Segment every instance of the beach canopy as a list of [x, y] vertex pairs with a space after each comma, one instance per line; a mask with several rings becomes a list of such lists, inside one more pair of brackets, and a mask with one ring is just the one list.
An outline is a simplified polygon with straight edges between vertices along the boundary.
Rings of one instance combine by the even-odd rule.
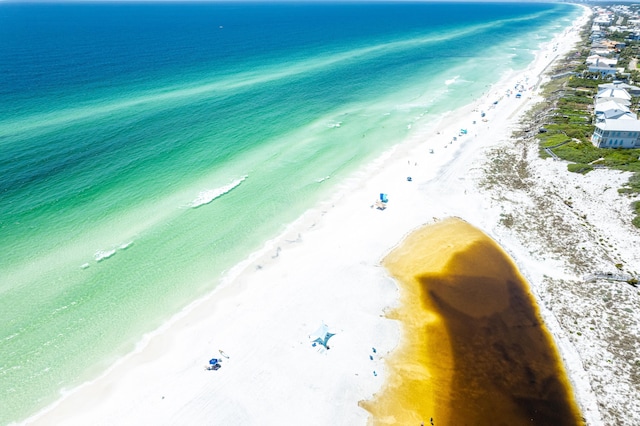
[[327, 324], [322, 323], [320, 327], [309, 336], [312, 342], [319, 344], [327, 348], [327, 345], [330, 338], [336, 334], [330, 333]]

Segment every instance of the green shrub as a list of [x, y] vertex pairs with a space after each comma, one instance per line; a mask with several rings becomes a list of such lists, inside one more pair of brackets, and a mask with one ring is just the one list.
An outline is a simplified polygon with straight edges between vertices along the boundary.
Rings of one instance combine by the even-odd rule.
[[[618, 189], [618, 192], [622, 194], [629, 194], [640, 193], [640, 173], [636, 172], [630, 177], [628, 181], [623, 188]], [[637, 163], [632, 164], [636, 165]]]
[[540, 136], [541, 144], [543, 148], [549, 147], [557, 145], [561, 143], [570, 141], [570, 138], [563, 134], [550, 134], [541, 134]]
[[554, 153], [563, 159], [571, 162], [587, 164], [592, 162], [600, 158], [602, 154], [600, 149], [595, 148], [592, 144], [580, 143], [571, 142], [555, 149]]
[[616, 149], [607, 149], [604, 153], [603, 157], [605, 157], [603, 164], [613, 168], [623, 168], [632, 166], [636, 163], [638, 163], [638, 156], [640, 156], [640, 150], [634, 149], [625, 149], [620, 148]]
[[558, 105], [577, 104], [593, 105], [593, 98], [587, 96], [574, 94], [575, 95], [569, 95], [565, 96], [559, 100]]
[[567, 168], [569, 172], [580, 173], [585, 174], [594, 169], [591, 165], [582, 163], [571, 163], [569, 164], [568, 164]]
[[578, 77], [574, 76], [569, 79], [568, 83], [567, 83], [569, 87], [577, 88], [581, 87], [592, 88], [597, 89], [598, 84], [604, 83], [600, 80], [590, 79]]

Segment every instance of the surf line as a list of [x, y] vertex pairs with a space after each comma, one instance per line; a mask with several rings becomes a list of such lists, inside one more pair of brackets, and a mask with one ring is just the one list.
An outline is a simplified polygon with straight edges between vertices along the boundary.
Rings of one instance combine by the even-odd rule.
[[199, 193], [197, 198], [192, 201], [188, 206], [192, 208], [196, 208], [210, 203], [214, 200], [231, 191], [240, 185], [248, 178], [248, 175], [245, 175], [240, 178], [234, 180], [230, 183], [221, 187], [209, 190], [202, 191]]

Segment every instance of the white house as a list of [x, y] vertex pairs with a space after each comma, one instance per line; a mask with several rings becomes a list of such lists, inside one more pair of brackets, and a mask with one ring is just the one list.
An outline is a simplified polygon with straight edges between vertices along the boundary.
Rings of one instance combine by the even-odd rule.
[[600, 122], [606, 119], [637, 119], [637, 116], [631, 112], [627, 106], [619, 104], [614, 101], [607, 101], [596, 104], [594, 113], [595, 111], [596, 122]]
[[596, 65], [614, 67], [617, 65], [618, 60], [614, 58], [610, 58], [604, 57], [600, 55], [591, 55], [586, 59], [585, 63], [588, 65]]
[[600, 55], [590, 55], [586, 60], [587, 67], [589, 72], [595, 72], [600, 73], [604, 77], [610, 75], [614, 75], [620, 70], [616, 66], [618, 61], [614, 58], [607, 58]]
[[616, 80], [610, 83], [602, 84], [598, 85], [598, 90], [600, 91], [606, 89], [613, 89], [617, 88], [626, 90], [626, 91], [633, 96], [640, 96], [640, 87], [635, 86]]
[[595, 102], [596, 106], [601, 103], [609, 101], [613, 101], [621, 105], [628, 106], [631, 104], [631, 96], [626, 90], [618, 88], [609, 88], [605, 89], [599, 90], [595, 97]]
[[591, 140], [594, 145], [599, 148], [636, 148], [640, 147], [640, 121], [636, 120], [607, 119], [596, 124]]
[[588, 71], [594, 73], [599, 73], [603, 77], [610, 76], [614, 76], [618, 73], [622, 74], [624, 72], [624, 68], [617, 68], [606, 65], [597, 64], [588, 66]]
[[[606, 47], [592, 47], [590, 51], [593, 54], [590, 56], [599, 56], [603, 57], [604, 55], [608, 55], [613, 53], [613, 52], [610, 48]], [[617, 60], [613, 59], [615, 62], [614, 66], [616, 63], [617, 65]], [[602, 62], [601, 65], [603, 64]]]
[[596, 17], [593, 22], [595, 26], [596, 25], [597, 25], [601, 27], [603, 26], [608, 27], [611, 21], [612, 20], [608, 17], [604, 17], [600, 16], [601, 17]]

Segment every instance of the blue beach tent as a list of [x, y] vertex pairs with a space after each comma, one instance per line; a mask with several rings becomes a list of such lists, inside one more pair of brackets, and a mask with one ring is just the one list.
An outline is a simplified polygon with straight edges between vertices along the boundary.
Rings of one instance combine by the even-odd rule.
[[380, 193], [380, 201], [384, 202], [382, 203], [387, 203], [388, 201], [388, 199], [387, 194], [383, 193]]
[[316, 331], [312, 333], [309, 337], [315, 347], [318, 343], [328, 349], [327, 345], [330, 338], [336, 334], [330, 333], [327, 325], [323, 323]]

